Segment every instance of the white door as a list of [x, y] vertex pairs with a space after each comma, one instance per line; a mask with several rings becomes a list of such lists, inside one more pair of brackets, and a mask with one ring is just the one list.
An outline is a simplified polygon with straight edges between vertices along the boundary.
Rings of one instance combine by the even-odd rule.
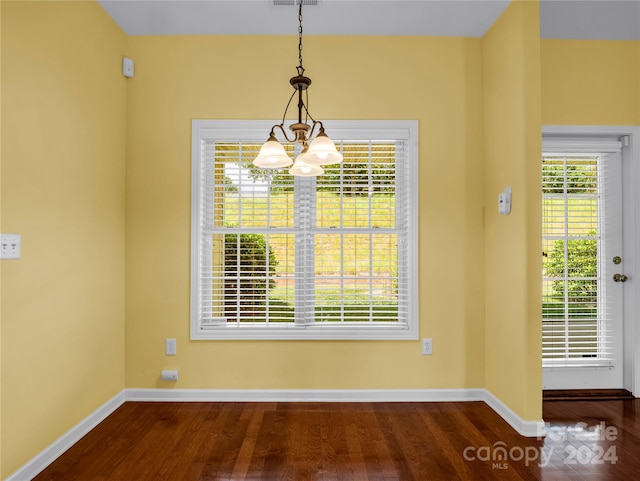
[[623, 293], [625, 282], [622, 236], [622, 199], [621, 142], [617, 140], [573, 140], [556, 138], [543, 140], [542, 176], [543, 232], [542, 261], [543, 283], [542, 327], [543, 389], [615, 389], [623, 387]]

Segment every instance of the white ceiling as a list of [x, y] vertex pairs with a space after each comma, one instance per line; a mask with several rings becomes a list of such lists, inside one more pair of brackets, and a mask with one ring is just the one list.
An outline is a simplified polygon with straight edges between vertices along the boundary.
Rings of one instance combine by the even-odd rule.
[[[305, 35], [406, 35], [482, 37], [509, 4], [511, 0], [318, 0], [317, 6], [303, 6], [303, 26]], [[273, 0], [98, 0], [101, 5], [128, 35], [231, 34], [297, 34], [297, 6], [273, 6]], [[540, 9], [542, 38], [548, 38], [640, 40], [640, 0], [542, 0]]]
[[640, 40], [640, 0], [542, 0], [540, 9], [541, 37], [546, 38], [621, 40]]

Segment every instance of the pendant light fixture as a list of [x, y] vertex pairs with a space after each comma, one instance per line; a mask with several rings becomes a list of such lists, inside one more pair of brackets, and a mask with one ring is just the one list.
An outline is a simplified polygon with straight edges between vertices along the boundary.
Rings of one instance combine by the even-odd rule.
[[[285, 109], [282, 123], [273, 126], [268, 139], [261, 148], [259, 154], [253, 162], [256, 167], [270, 169], [281, 168], [291, 166], [289, 173], [295, 176], [316, 176], [325, 172], [321, 166], [341, 162], [344, 157], [338, 152], [334, 143], [326, 134], [322, 122], [314, 120], [308, 109], [308, 88], [311, 83], [311, 79], [305, 76], [302, 61], [302, 4], [303, 0], [296, 0], [299, 4], [299, 41], [298, 45], [299, 55], [299, 64], [296, 68], [298, 74], [290, 79], [290, 83], [294, 89]], [[275, 135], [276, 128], [280, 130], [287, 141], [298, 143], [302, 149], [294, 163], [278, 140]], [[293, 138], [289, 138], [284, 127], [286, 116], [291, 102], [296, 94], [298, 95], [298, 121], [289, 127], [293, 134]], [[314, 140], [312, 136], [318, 127], [318, 132]], [[308, 121], [313, 122], [310, 126]]]

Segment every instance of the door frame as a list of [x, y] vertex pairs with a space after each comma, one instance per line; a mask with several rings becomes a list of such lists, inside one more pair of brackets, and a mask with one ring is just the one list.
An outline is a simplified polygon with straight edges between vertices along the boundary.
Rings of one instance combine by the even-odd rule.
[[640, 304], [640, 234], [640, 189], [636, 189], [640, 184], [640, 126], [583, 126], [549, 125], [542, 127], [542, 135], [606, 137], [616, 136], [629, 138], [629, 145], [623, 147], [622, 163], [623, 203], [622, 221], [623, 225], [623, 258], [630, 280], [624, 285], [623, 308], [623, 341], [624, 345], [623, 374], [623, 387], [628, 390], [636, 397], [640, 397], [640, 318], [639, 314]]

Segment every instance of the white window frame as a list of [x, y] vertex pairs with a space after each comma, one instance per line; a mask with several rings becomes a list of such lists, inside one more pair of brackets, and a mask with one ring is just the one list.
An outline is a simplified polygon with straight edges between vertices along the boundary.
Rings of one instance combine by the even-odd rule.
[[201, 150], [203, 140], [234, 141], [252, 141], [263, 142], [272, 126], [280, 121], [246, 121], [192, 120], [192, 127], [191, 277], [191, 301], [190, 332], [192, 340], [250, 339], [254, 340], [271, 339], [360, 340], [414, 340], [419, 338], [418, 291], [418, 122], [414, 120], [370, 121], [323, 121], [326, 130], [334, 141], [406, 140], [406, 164], [404, 168], [409, 169], [407, 180], [408, 190], [408, 244], [404, 254], [407, 258], [406, 267], [408, 314], [406, 324], [379, 323], [289, 323], [285, 325], [240, 325], [228, 323], [202, 328], [200, 317], [200, 283], [201, 233], [200, 229], [202, 198], [201, 177], [203, 156]]

